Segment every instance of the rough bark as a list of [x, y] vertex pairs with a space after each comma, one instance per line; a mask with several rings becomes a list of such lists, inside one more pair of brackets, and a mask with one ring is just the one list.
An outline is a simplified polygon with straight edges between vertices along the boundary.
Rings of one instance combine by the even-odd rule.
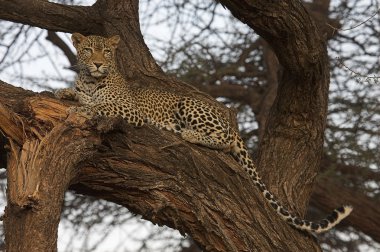
[[[9, 116], [8, 123], [0, 126], [13, 143], [8, 164], [9, 172], [16, 174], [28, 170], [20, 175], [25, 180], [8, 180], [8, 183], [27, 185], [28, 191], [23, 191], [9, 185], [17, 193], [10, 193], [6, 219], [6, 232], [11, 229], [11, 224], [18, 221], [19, 228], [36, 226], [35, 241], [21, 240], [23, 248], [31, 248], [39, 240], [51, 238], [44, 251], [54, 250], [56, 236], [57, 216], [64, 191], [71, 182], [76, 191], [112, 201], [127, 207], [152, 222], [172, 227], [189, 234], [205, 251], [320, 251], [318, 244], [310, 237], [293, 229], [279, 219], [264, 202], [260, 195], [230, 156], [215, 151], [185, 143], [175, 135], [146, 126], [140, 129], [134, 128], [119, 120], [104, 120], [83, 123], [73, 115], [66, 120], [64, 110], [67, 105], [54, 99], [27, 93], [2, 84], [1, 88], [15, 96], [20, 95], [17, 102], [1, 95], [2, 113]], [[226, 5], [236, 17], [245, 22], [269, 42], [284, 68], [283, 75], [279, 82], [277, 98], [270, 113], [259, 156], [260, 171], [271, 189], [283, 200], [304, 213], [318, 167], [322, 145], [326, 114], [328, 82], [328, 67], [325, 42], [319, 37], [317, 28], [299, 1], [281, 1], [274, 4], [263, 1], [219, 1]], [[165, 75], [156, 64], [143, 41], [138, 22], [138, 1], [99, 0], [93, 7], [71, 7], [35, 0], [29, 1], [27, 9], [23, 0], [10, 1], [0, 0], [0, 18], [33, 25], [55, 31], [78, 32], [104, 35], [117, 34], [121, 35], [123, 42], [119, 51], [119, 66], [133, 85], [152, 85], [206, 100], [216, 106], [222, 106], [196, 90]], [[58, 183], [52, 204], [47, 197], [51, 181]], [[13, 248], [17, 236], [9, 234], [6, 238], [8, 248]], [[74, 148], [65, 141], [72, 139], [79, 142]], [[37, 148], [35, 153], [27, 152], [29, 146]], [[51, 154], [50, 149], [63, 155], [56, 157]], [[22, 156], [35, 158], [32, 164]], [[55, 144], [63, 145], [63, 150], [57, 150]], [[70, 155], [69, 148], [80, 155]], [[46, 233], [45, 228], [54, 235], [54, 239]], [[63, 176], [61, 181], [56, 181], [56, 175]], [[83, 138], [88, 145], [80, 144]], [[71, 160], [62, 165], [61, 160]], [[13, 207], [22, 211], [13, 212]], [[46, 210], [48, 204], [52, 211]], [[26, 143], [28, 148], [22, 148]]]
[[[272, 250], [285, 251], [310, 249], [318, 245], [314, 243], [306, 245], [294, 237], [300, 236], [307, 240], [305, 236], [280, 221], [268, 208], [237, 163], [228, 155], [184, 142], [176, 135], [150, 127], [135, 128], [128, 125], [121, 119], [102, 119], [84, 122], [72, 115], [65, 120], [65, 110], [68, 105], [47, 96], [24, 94], [16, 88], [3, 83], [0, 87], [0, 93], [5, 94], [0, 99], [2, 105], [0, 114], [12, 114], [12, 123], [1, 123], [1, 128], [13, 142], [8, 163], [9, 181], [8, 203], [5, 219], [7, 251], [54, 251], [59, 214], [64, 192], [71, 182], [74, 191], [112, 201], [125, 206], [132, 211], [155, 223], [172, 227], [190, 235], [205, 251], [253, 251]], [[16, 142], [20, 134], [6, 126], [17, 125], [23, 136], [21, 142]], [[8, 95], [18, 99], [7, 100]], [[36, 231], [32, 234], [28, 233], [31, 228]], [[252, 202], [260, 202], [257, 206]]]
[[[53, 99], [44, 99], [42, 102], [39, 96], [29, 96], [33, 94], [16, 88], [2, 86], [1, 92], [8, 97], [0, 99], [0, 114], [1, 120], [0, 127], [9, 139], [9, 146], [7, 162], [7, 204], [4, 219], [6, 251], [56, 251], [57, 234], [63, 198], [72, 178], [76, 176], [76, 167], [77, 163], [88, 158], [94, 153], [93, 146], [96, 142], [91, 137], [91, 132], [80, 130], [78, 126], [83, 127], [83, 121], [68, 120], [64, 123], [57, 124], [66, 108], [58, 103]], [[28, 121], [24, 116], [30, 114], [33, 121]]]
[[[230, 9], [233, 15], [251, 27], [268, 42], [275, 52], [278, 59], [283, 68], [282, 74], [279, 80], [277, 95], [268, 117], [266, 130], [260, 145], [258, 160], [259, 167], [264, 170], [263, 176], [272, 189], [275, 184], [274, 192], [285, 202], [297, 202], [297, 208], [291, 203], [290, 208], [304, 213], [311, 193], [312, 185], [318, 170], [321, 156], [326, 119], [329, 79], [329, 73], [327, 52], [325, 39], [319, 36], [319, 30], [306, 10], [299, 1], [283, 1], [279, 2], [261, 1], [237, 1], [221, 0], [220, 2]], [[288, 184], [294, 185], [290, 188]]]
[[85, 34], [99, 32], [102, 28], [102, 24], [103, 22], [101, 18], [92, 7], [75, 6], [71, 6], [39, 0], [29, 0], [31, 1], [17, 0], [12, 1], [6, 0], [0, 0], [0, 15], [1, 19], [33, 26], [38, 27], [52, 31], [72, 32], [74, 29]]

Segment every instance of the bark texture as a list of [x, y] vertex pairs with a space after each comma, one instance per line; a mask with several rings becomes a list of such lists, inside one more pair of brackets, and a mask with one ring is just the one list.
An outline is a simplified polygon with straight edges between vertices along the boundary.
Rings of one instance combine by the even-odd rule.
[[[304, 214], [311, 192], [313, 183], [319, 167], [319, 161], [321, 157], [324, 134], [326, 122], [329, 80], [329, 74], [326, 41], [320, 37], [318, 28], [300, 1], [283, 1], [279, 2], [263, 1], [234, 1], [220, 0], [237, 18], [251, 27], [268, 42], [275, 52], [278, 59], [283, 68], [275, 101], [270, 111], [265, 132], [260, 144], [258, 159], [258, 164], [270, 188], [276, 185], [273, 192], [286, 202], [290, 202], [289, 208]], [[295, 208], [292, 202], [297, 202], [297, 207]], [[289, 188], [288, 183], [295, 185]]]
[[[77, 163], [90, 157], [95, 151], [93, 146], [96, 142], [91, 137], [91, 132], [79, 130], [78, 126], [83, 125], [83, 121], [68, 120], [64, 123], [58, 123], [67, 108], [54, 99], [35, 96], [31, 93], [17, 88], [2, 85], [1, 92], [7, 99], [1, 97], [0, 113], [1, 119], [0, 128], [5, 133], [9, 140], [7, 164], [7, 176], [8, 180], [7, 195], [7, 205], [4, 220], [6, 247], [6, 251], [56, 251], [58, 226], [64, 194], [77, 172], [76, 167]], [[25, 115], [31, 115], [33, 122], [26, 120]]]
[[[69, 106], [48, 96], [21, 92], [19, 88], [2, 83], [0, 89], [2, 105], [0, 113], [12, 115], [1, 127], [11, 141], [7, 168], [9, 173], [8, 202], [5, 219], [7, 251], [54, 251], [56, 244], [59, 215], [64, 193], [69, 185], [77, 192], [102, 198], [125, 206], [132, 211], [157, 224], [170, 226], [190, 235], [205, 251], [256, 251], [276, 249], [280, 251], [299, 250], [317, 248], [316, 243], [305, 244], [298, 242], [290, 243], [291, 235], [300, 236], [307, 240], [304, 234], [294, 230], [278, 219], [264, 202], [241, 168], [229, 155], [183, 142], [177, 135], [150, 127], [135, 128], [126, 124], [121, 118], [111, 119], [100, 118], [92, 121], [85, 121], [72, 114], [67, 119], [65, 111]], [[21, 134], [14, 130], [14, 125], [20, 125]], [[16, 100], [7, 100], [8, 94]], [[19, 135], [23, 136], [21, 142], [17, 142]], [[9, 129], [6, 125], [13, 125]], [[18, 110], [17, 115], [13, 109]]]
[[[265, 202], [235, 161], [228, 155], [183, 142], [178, 136], [149, 127], [136, 128], [126, 125], [121, 119], [103, 119], [86, 121], [71, 114], [68, 119], [65, 110], [70, 104], [55, 100], [47, 94], [35, 94], [1, 83], [0, 88], [0, 114], [6, 119], [1, 121], [0, 127], [10, 141], [8, 164], [8, 203], [5, 220], [7, 250], [12, 251], [55, 251], [58, 220], [64, 192], [69, 186], [78, 192], [106, 199], [127, 207], [132, 211], [155, 223], [172, 227], [190, 235], [205, 251], [321, 251], [317, 243], [312, 237], [293, 229], [279, 219]], [[249, 25], [271, 45], [284, 68], [274, 105], [270, 112], [262, 142], [258, 161], [262, 175], [270, 188], [284, 202], [300, 213], [304, 213], [318, 167], [322, 147], [325, 124], [329, 75], [325, 42], [318, 36], [318, 30], [299, 1], [221, 1], [238, 18]], [[91, 7], [66, 6], [37, 0], [28, 2], [28, 7], [22, 8], [26, 3], [20, 0], [10, 1], [0, 0], [0, 18], [32, 25], [56, 31], [74, 32], [105, 35], [120, 34], [123, 42], [119, 50], [119, 65], [132, 85], [150, 85], [203, 99], [217, 106], [221, 105], [195, 89], [164, 74], [154, 61], [142, 38], [138, 20], [138, 1], [99, 0]], [[36, 232], [29, 236], [28, 230], [34, 228]], [[231, 114], [224, 108], [227, 117]]]

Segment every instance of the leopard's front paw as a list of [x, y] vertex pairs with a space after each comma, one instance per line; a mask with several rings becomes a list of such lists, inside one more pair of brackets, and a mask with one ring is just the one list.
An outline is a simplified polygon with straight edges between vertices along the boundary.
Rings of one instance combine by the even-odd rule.
[[77, 107], [78, 106], [71, 106], [73, 107], [69, 107], [69, 109], [67, 111], [69, 114], [74, 112], [75, 113], [79, 114], [79, 115], [84, 117], [88, 119], [94, 118], [95, 114], [90, 107], [85, 106], [81, 106]]
[[61, 99], [70, 100], [77, 100], [75, 91], [71, 88], [62, 88], [64, 89], [60, 89], [54, 92], [54, 94], [57, 98]]

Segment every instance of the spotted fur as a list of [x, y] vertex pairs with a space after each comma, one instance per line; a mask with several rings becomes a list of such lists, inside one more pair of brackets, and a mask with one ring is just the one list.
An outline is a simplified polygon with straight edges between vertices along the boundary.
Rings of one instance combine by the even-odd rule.
[[229, 123], [216, 108], [200, 100], [159, 90], [147, 89], [141, 89], [135, 90], [128, 87], [125, 81], [117, 69], [115, 58], [115, 52], [119, 39], [118, 35], [108, 38], [97, 36], [90, 36], [86, 37], [75, 32], [71, 37], [78, 54], [78, 64], [81, 69], [76, 81], [75, 93], [80, 102], [84, 106], [76, 108], [78, 112], [90, 117], [95, 114], [109, 116], [121, 115], [131, 124], [140, 126], [146, 123], [154, 125], [159, 128], [169, 130], [179, 134], [185, 140], [195, 144], [199, 144], [214, 149], [229, 151], [249, 175], [266, 200], [281, 218], [291, 225], [298, 229], [318, 233], [325, 232], [336, 225], [353, 211], [351, 206], [344, 206], [334, 210], [331, 215], [317, 223], [305, 220], [289, 212], [275, 197], [267, 188], [261, 179], [252, 160], [249, 156], [248, 151], [238, 133], [231, 127]]

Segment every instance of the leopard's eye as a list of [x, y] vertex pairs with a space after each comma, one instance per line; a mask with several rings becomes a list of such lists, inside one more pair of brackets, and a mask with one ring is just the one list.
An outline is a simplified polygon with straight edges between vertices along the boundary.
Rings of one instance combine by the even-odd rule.
[[105, 55], [111, 55], [112, 53], [113, 52], [109, 49], [104, 49], [103, 52]]
[[83, 52], [87, 54], [92, 54], [93, 51], [92, 48], [85, 48], [84, 47]]

